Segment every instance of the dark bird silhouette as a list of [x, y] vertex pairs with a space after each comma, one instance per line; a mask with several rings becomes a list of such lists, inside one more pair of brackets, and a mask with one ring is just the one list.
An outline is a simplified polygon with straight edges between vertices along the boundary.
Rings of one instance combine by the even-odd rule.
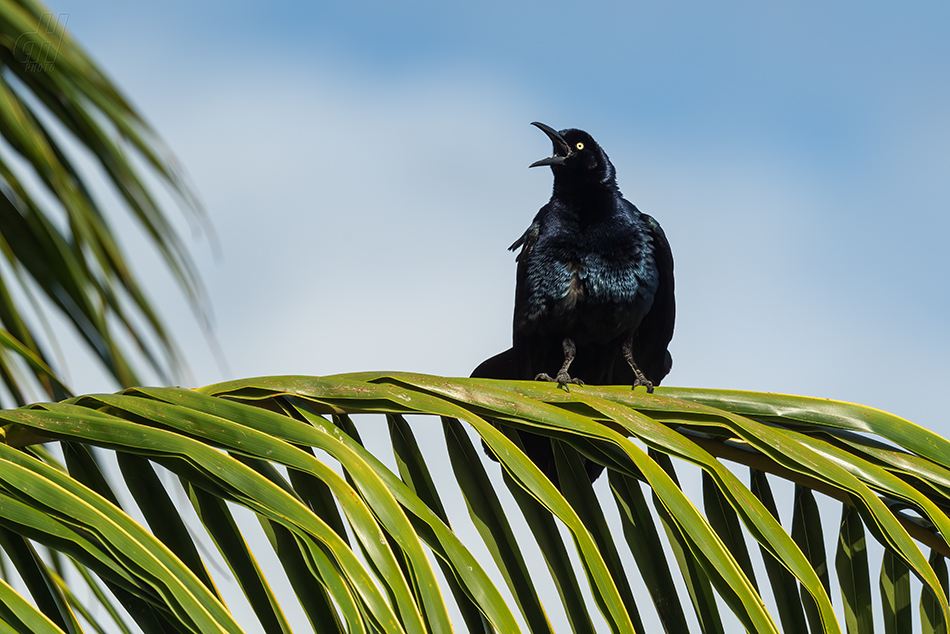
[[[527, 230], [509, 249], [519, 249], [513, 327], [513, 347], [481, 363], [471, 376], [482, 378], [551, 380], [568, 390], [569, 384], [645, 386], [649, 393], [669, 373], [673, 360], [667, 348], [673, 333], [675, 314], [673, 260], [669, 242], [657, 221], [623, 198], [616, 181], [615, 168], [599, 144], [586, 131], [571, 129], [557, 131], [547, 125], [534, 122], [553, 142], [553, 155], [535, 162], [530, 167], [549, 165], [555, 178], [551, 200], [542, 207]], [[548, 438], [521, 433], [527, 454], [557, 484], [552, 447]], [[587, 468], [592, 480], [600, 474], [602, 467], [588, 460]]]

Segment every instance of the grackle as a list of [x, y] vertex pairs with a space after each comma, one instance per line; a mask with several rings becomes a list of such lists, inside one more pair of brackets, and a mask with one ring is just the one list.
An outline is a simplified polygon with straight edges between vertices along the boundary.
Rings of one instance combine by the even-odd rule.
[[[534, 122], [553, 142], [553, 155], [535, 162], [530, 167], [549, 165], [555, 178], [551, 200], [542, 207], [527, 230], [509, 249], [518, 249], [512, 348], [486, 360], [472, 373], [472, 377], [555, 381], [566, 390], [569, 384], [609, 385], [622, 383], [645, 387], [649, 393], [670, 371], [673, 359], [667, 349], [673, 333], [675, 313], [673, 260], [669, 242], [657, 221], [623, 198], [616, 181], [615, 170], [603, 148], [586, 132], [574, 128], [557, 131], [543, 123]], [[527, 455], [557, 484], [553, 452], [548, 438], [521, 432]], [[587, 460], [587, 471], [593, 482], [603, 467]]]

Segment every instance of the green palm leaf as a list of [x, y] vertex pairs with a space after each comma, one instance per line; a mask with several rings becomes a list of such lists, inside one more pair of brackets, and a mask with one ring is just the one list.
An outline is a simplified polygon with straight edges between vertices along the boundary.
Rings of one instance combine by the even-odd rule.
[[[0, 412], [6, 442], [0, 454], [0, 547], [22, 559], [24, 544], [40, 544], [65, 557], [124, 607], [115, 618], [148, 631], [301, 631], [300, 613], [318, 631], [560, 631], [550, 614], [563, 614], [574, 631], [641, 632], [658, 622], [666, 631], [728, 631], [732, 618], [751, 631], [801, 631], [806, 613], [812, 632], [866, 631], [880, 601], [886, 632], [910, 632], [908, 572], [917, 577], [922, 621], [930, 631], [946, 631], [948, 611], [942, 557], [924, 554], [923, 547], [945, 553], [950, 497], [946, 493], [947, 460], [931, 449], [947, 442], [894, 416], [852, 404], [779, 395], [662, 388], [651, 395], [623, 388], [572, 387], [571, 393], [540, 383], [487, 381], [391, 373], [309, 377], [275, 377], [225, 383], [196, 390], [141, 388]], [[836, 612], [832, 603], [822, 536], [809, 536], [822, 516], [809, 491], [839, 500], [843, 515], [835, 571], [845, 604]], [[83, 630], [89, 612], [74, 592], [57, 594], [19, 583], [54, 630]], [[514, 427], [559, 439], [558, 466], [563, 492], [553, 487], [504, 432]], [[518, 510], [499, 503], [494, 492], [498, 468], [477, 451], [472, 434], [484, 439], [501, 461], [506, 480], [531, 532], [507, 529]], [[361, 445], [353, 416], [363, 433], [390, 434], [397, 467], [393, 472]], [[797, 488], [793, 522], [783, 528], [771, 487], [784, 479]], [[32, 444], [43, 439], [63, 442], [68, 473], [29, 455]], [[575, 449], [608, 467], [609, 488], [591, 490]], [[442, 431], [454, 474], [431, 472], [424, 455]], [[452, 530], [460, 521], [441, 500], [462, 493], [476, 533]], [[875, 598], [869, 574], [869, 537], [884, 547], [879, 595]], [[239, 588], [258, 623], [240, 623], [226, 604], [236, 600], [222, 587]], [[7, 586], [0, 590], [0, 610], [16, 625], [26, 605]], [[84, 458], [89, 448], [116, 455], [120, 471], [99, 468]], [[702, 472], [702, 502], [680, 489], [680, 475]], [[33, 555], [20, 568], [54, 580], [49, 557]], [[233, 512], [248, 508], [264, 530], [265, 540], [250, 538], [250, 527]], [[540, 570], [521, 554], [537, 539], [547, 562]], [[555, 576], [556, 598], [541, 592], [536, 582], [547, 574]], [[752, 467], [748, 486], [733, 473], [742, 464]], [[617, 507], [622, 531], [612, 526], [606, 504]], [[225, 572], [209, 558], [209, 543], [228, 568]], [[188, 499], [195, 513], [187, 515], [176, 500]], [[472, 555], [484, 547], [491, 560]], [[641, 491], [653, 493], [652, 509]], [[426, 451], [415, 440], [427, 436]]]
[[[148, 125], [69, 35], [60, 19], [34, 0], [1, 0], [0, 13], [0, 253], [7, 265], [0, 268], [0, 378], [11, 401], [22, 406], [31, 400], [28, 395], [38, 389], [49, 398], [64, 399], [69, 393], [54, 371], [53, 352], [57, 345], [40, 307], [42, 298], [48, 300], [120, 385], [139, 384], [138, 366], [145, 365], [166, 383], [183, 369], [180, 355], [140, 285], [133, 276], [101, 206], [86, 184], [90, 159], [77, 157], [66, 145], [86, 148], [94, 169], [99, 170], [154, 245], [198, 313], [204, 313], [203, 291], [187, 251], [146, 183], [146, 175], [159, 178], [193, 217], [202, 218], [200, 207], [175, 162]], [[135, 166], [135, 157], [144, 159], [147, 170]], [[0, 405], [7, 399], [0, 391]]]

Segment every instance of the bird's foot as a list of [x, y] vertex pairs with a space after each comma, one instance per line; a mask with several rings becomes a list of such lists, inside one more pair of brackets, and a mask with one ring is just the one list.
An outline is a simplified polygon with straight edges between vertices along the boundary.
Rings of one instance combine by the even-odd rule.
[[561, 387], [567, 388], [567, 384], [584, 385], [584, 382], [580, 379], [575, 377], [571, 377], [567, 372], [562, 370], [557, 374], [556, 379]]
[[570, 391], [567, 384], [584, 385], [584, 382], [580, 379], [571, 377], [566, 371], [562, 370], [557, 373], [556, 377], [552, 377], [546, 373], [540, 373], [536, 375], [535, 380], [553, 382], [557, 382], [558, 386], [568, 391]]
[[646, 387], [646, 392], [652, 394], [654, 391], [654, 387], [653, 383], [649, 380], [645, 378], [638, 377], [633, 384], [631, 389], [634, 389], [639, 386], [643, 386]]
[[622, 347], [622, 353], [625, 359], [634, 373], [635, 379], [631, 389], [634, 389], [638, 386], [645, 386], [648, 393], [654, 393], [654, 387], [653, 382], [646, 378], [645, 374], [639, 368], [633, 357], [632, 350], [633, 340], [632, 337], [626, 340]]

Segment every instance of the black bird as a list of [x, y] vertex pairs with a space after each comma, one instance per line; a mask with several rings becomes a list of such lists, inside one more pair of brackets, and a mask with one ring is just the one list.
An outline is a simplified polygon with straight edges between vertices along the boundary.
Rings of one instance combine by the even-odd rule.
[[[509, 249], [519, 248], [513, 330], [513, 347], [483, 362], [471, 375], [475, 378], [556, 380], [565, 390], [570, 383], [604, 385], [625, 383], [653, 390], [671, 370], [672, 358], [667, 349], [673, 333], [675, 313], [673, 259], [669, 243], [658, 222], [624, 199], [616, 182], [615, 169], [605, 152], [589, 134], [576, 128], [557, 131], [543, 123], [533, 123], [553, 141], [553, 156], [534, 162], [530, 167], [549, 165], [555, 178], [551, 200], [542, 207], [527, 230]], [[527, 454], [557, 483], [550, 441], [543, 437], [522, 433]], [[593, 481], [603, 468], [588, 461], [588, 472]]]

